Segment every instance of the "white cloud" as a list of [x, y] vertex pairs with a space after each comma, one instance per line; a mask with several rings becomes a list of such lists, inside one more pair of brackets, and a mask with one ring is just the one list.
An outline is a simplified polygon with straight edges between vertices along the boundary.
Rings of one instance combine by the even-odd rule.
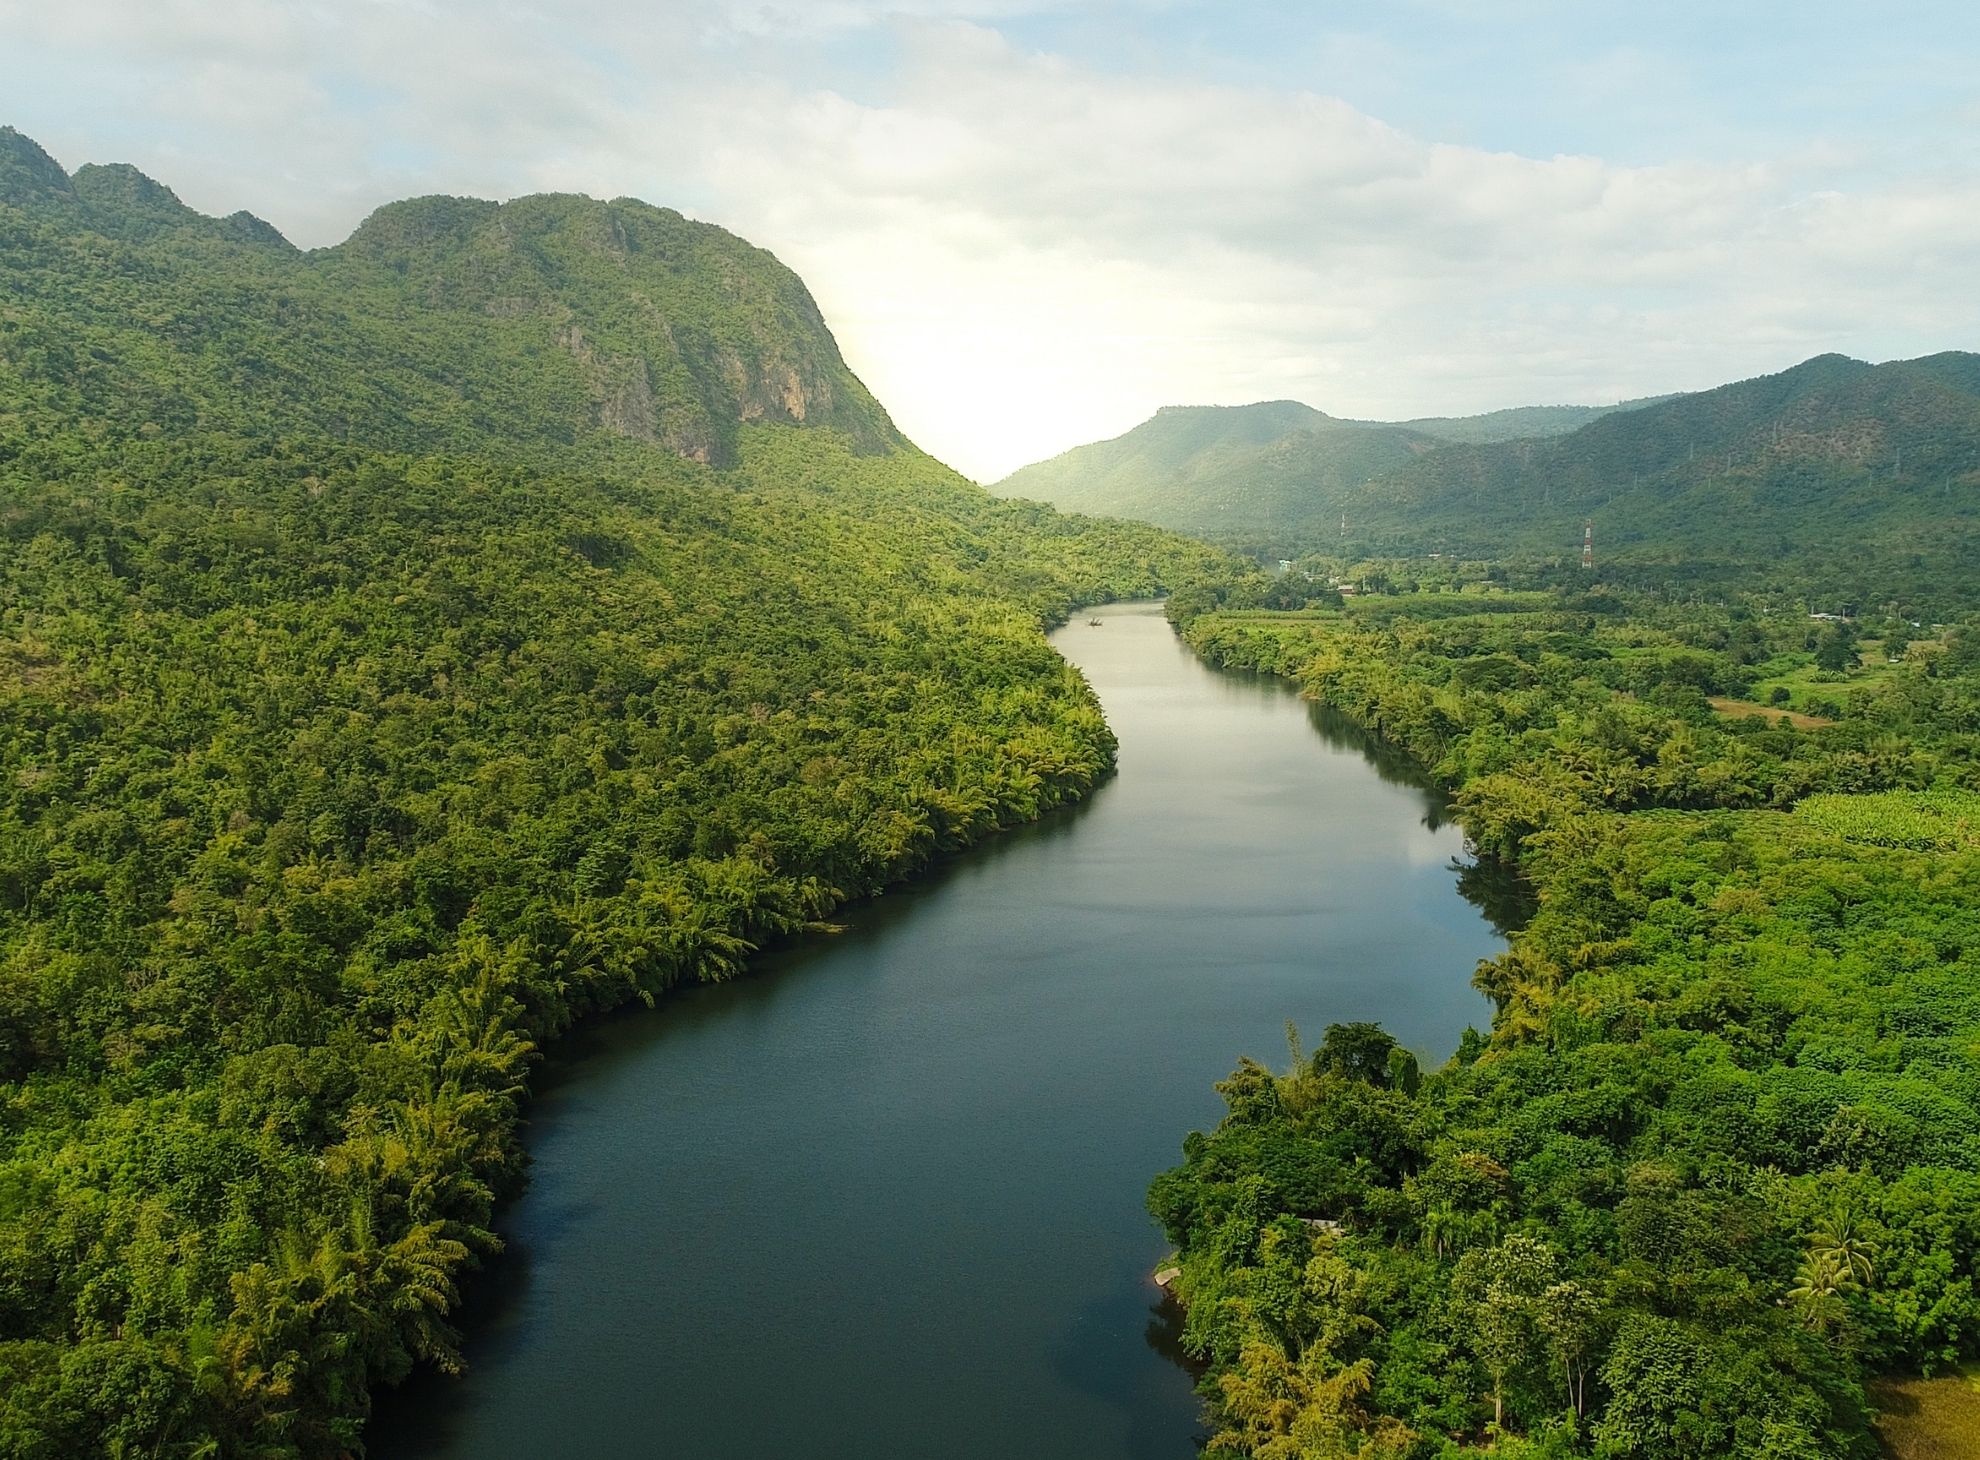
[[1819, 190], [1802, 167], [1781, 163], [1618, 167], [1590, 157], [1529, 158], [1415, 139], [1332, 98], [1103, 76], [1012, 48], [983, 30], [947, 25], [914, 30], [898, 96], [884, 106], [802, 94], [711, 141], [715, 173], [733, 179], [737, 212], [813, 281], [857, 365], [928, 447], [985, 476], [1131, 424], [1161, 403], [1297, 395], [1338, 414], [1398, 416], [1547, 400], [1593, 400], [1715, 383], [1832, 348], [1919, 350], [1972, 340], [1980, 313], [1957, 284], [1979, 260], [1980, 189], [1971, 175], [1852, 193]]
[[[0, 0], [0, 24], [17, 42], [0, 84], [58, 106], [65, 69], [119, 67], [123, 110], [37, 130], [71, 166], [125, 137], [124, 154], [213, 212], [252, 207], [309, 243], [332, 241], [388, 196], [433, 190], [504, 195], [548, 187], [645, 196], [723, 223], [777, 252], [809, 280], [854, 365], [921, 443], [981, 477], [1132, 425], [1162, 403], [1297, 396], [1338, 414], [1404, 416], [1705, 386], [1834, 348], [1876, 356], [1975, 343], [1980, 312], [1967, 286], [1980, 255], [1980, 178], [1956, 159], [1935, 174], [1878, 169], [1864, 148], [1821, 139], [1786, 155], [1624, 167], [1590, 156], [1529, 157], [1416, 137], [1331, 96], [1095, 70], [1022, 49], [967, 19], [1046, 10], [1071, 0], [686, 0], [636, 11], [594, 0], [544, 10], [455, 0], [322, 6], [262, 0], [159, 0], [52, 7]], [[1589, 96], [1663, 76], [1657, 61], [1619, 50], [1588, 63]], [[844, 36], [878, 29], [889, 41], [842, 78]]]
[[779, 39], [796, 34], [865, 29], [887, 22], [908, 19], [966, 19], [980, 22], [1000, 20], [1074, 8], [1079, 0], [713, 0], [702, 6], [705, 29], [712, 34], [730, 33], [747, 37]]

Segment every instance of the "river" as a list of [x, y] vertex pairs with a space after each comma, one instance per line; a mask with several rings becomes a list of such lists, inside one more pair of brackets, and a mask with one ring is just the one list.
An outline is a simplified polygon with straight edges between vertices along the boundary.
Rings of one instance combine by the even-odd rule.
[[683, 1460], [1014, 1460], [1189, 1460], [1200, 1435], [1197, 1404], [1148, 1273], [1167, 1248], [1142, 1204], [1147, 1184], [1222, 1107], [1211, 1087], [1245, 1053], [1282, 1066], [1288, 1017], [1314, 1044], [1329, 1021], [1378, 1020], [1433, 1065], [1490, 1012], [1468, 983], [1475, 962], [1504, 946], [1499, 931], [1459, 889], [1462, 838], [1420, 777], [1277, 680], [1208, 670], [1176, 639], [1156, 605], [1126, 603], [1081, 616], [1053, 641], [1090, 679], [1120, 740], [1120, 773], [1084, 804], [962, 855], [916, 884], [843, 914], [847, 930], [762, 956], [753, 976], [585, 1026], [557, 1047], [530, 1115], [531, 1187], [502, 1217], [511, 1250], [473, 1284], [465, 1379], [422, 1378], [380, 1401], [371, 1447], [384, 1460], [679, 1457]]

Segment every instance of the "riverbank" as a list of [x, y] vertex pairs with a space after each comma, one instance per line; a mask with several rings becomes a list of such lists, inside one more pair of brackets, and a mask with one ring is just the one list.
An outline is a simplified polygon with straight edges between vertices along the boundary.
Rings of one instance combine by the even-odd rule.
[[[1967, 989], [1980, 971], [1966, 927], [1980, 861], [1961, 841], [1916, 851], [1891, 834], [1893, 797], [1853, 794], [1932, 779], [1961, 688], [1915, 679], [1873, 711], [1827, 730], [1717, 721], [1699, 689], [1721, 667], [1682, 635], [1715, 627], [1694, 605], [1674, 629], [1609, 608], [1435, 602], [1415, 616], [1408, 599], [1301, 615], [1185, 614], [1184, 634], [1213, 661], [1270, 668], [1419, 753], [1451, 788], [1473, 843], [1516, 857], [1540, 896], [1537, 916], [1477, 977], [1497, 1008], [1492, 1034], [1409, 1092], [1351, 1030], [1277, 1074], [1246, 1063], [1221, 1084], [1226, 1117], [1150, 1195], [1178, 1250], [1185, 1346], [1212, 1365], [1224, 1448], [1247, 1455], [1296, 1429], [1401, 1455], [1455, 1435], [1455, 1451], [1582, 1456], [1595, 1443], [1650, 1460], [1691, 1455], [1853, 1457], [1874, 1453], [1864, 1379], [1881, 1366], [1974, 1349], [1980, 1315], [1956, 1278], [1980, 1253], [1974, 1218], [1980, 1115], [1959, 1092], [1980, 1087]], [[1769, 808], [1827, 788], [1806, 816]]]
[[1177, 1134], [1215, 1109], [1207, 1085], [1232, 1047], [1279, 1048], [1285, 1019], [1384, 1018], [1437, 1060], [1488, 1007], [1452, 973], [1503, 946], [1451, 869], [1463, 845], [1438, 796], [1384, 775], [1359, 750], [1318, 735], [1307, 706], [1282, 683], [1208, 670], [1179, 642], [1155, 605], [1116, 605], [1077, 616], [1052, 639], [1095, 689], [1119, 740], [1119, 772], [1084, 803], [998, 837], [911, 884], [837, 914], [844, 934], [778, 949], [743, 980], [681, 993], [598, 1027], [548, 1081], [531, 1116], [532, 1184], [504, 1221], [512, 1246], [490, 1309], [469, 1335], [464, 1379], [418, 1382], [382, 1405], [372, 1448], [383, 1460], [488, 1460], [547, 1453], [868, 1456], [880, 1434], [894, 1453], [1077, 1460], [1190, 1460], [1199, 1434], [1196, 1400], [1146, 1276], [1164, 1248], [1141, 1203], [1148, 1174], [1174, 1158]]

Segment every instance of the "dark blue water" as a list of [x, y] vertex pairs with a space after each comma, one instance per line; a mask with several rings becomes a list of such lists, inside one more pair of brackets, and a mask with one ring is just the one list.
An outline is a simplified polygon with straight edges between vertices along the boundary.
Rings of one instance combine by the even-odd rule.
[[458, 1460], [673, 1456], [699, 1460], [885, 1457], [1189, 1460], [1199, 1431], [1190, 1378], [1174, 1361], [1149, 1271], [1166, 1249], [1142, 1202], [1151, 1175], [1178, 1160], [1182, 1135], [1219, 1117], [1212, 1085], [1245, 1053], [1283, 1064], [1285, 1020], [1299, 1021], [1311, 1045], [1328, 1022], [1376, 1019], [1435, 1064], [1488, 1012], [1468, 978], [1502, 939], [1458, 887], [1462, 840], [1415, 774], [1273, 680], [1211, 672], [1186, 652], [1153, 605], [1117, 605], [1059, 631], [1054, 642], [1091, 680], [1121, 741], [1120, 773], [1085, 805], [963, 856], [920, 884], [849, 912], [847, 931], [764, 957], [755, 976], [587, 1027], [560, 1046], [532, 1114], [533, 1184], [504, 1220], [512, 1250], [478, 1283], [464, 1380], [422, 1379], [379, 1405], [373, 1454]]

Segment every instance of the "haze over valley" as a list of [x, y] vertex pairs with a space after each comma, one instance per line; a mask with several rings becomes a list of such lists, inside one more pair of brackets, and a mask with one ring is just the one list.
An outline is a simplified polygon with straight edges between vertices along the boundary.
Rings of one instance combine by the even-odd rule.
[[992, 487], [1001, 496], [1038, 498], [1069, 510], [1138, 518], [1263, 553], [1320, 551], [1351, 556], [1551, 557], [1574, 552], [1588, 523], [1599, 522], [1605, 554], [1719, 568], [1790, 554], [1845, 570], [1850, 561], [1917, 553], [1950, 575], [1974, 565], [1972, 504], [1980, 476], [1980, 356], [1957, 351], [1874, 366], [1832, 354], [1778, 373], [1709, 390], [1608, 407], [1536, 407], [1475, 417], [1395, 423], [1339, 421], [1293, 401], [1238, 407], [1169, 407], [1130, 433], [1024, 468]]

